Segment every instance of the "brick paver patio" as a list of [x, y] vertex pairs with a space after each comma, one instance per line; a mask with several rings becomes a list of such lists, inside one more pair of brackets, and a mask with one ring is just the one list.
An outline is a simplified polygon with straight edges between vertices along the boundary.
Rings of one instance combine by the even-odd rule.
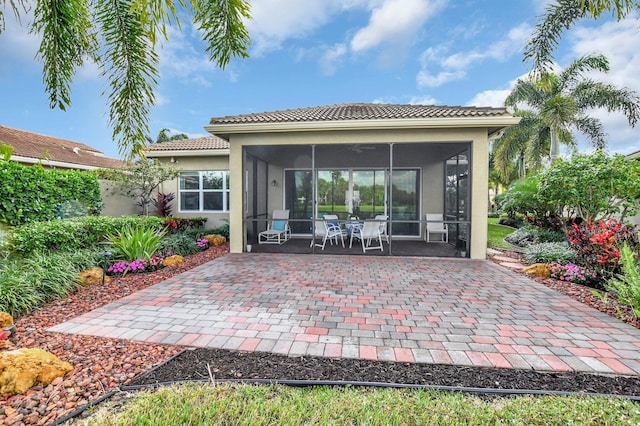
[[575, 371], [640, 375], [640, 331], [516, 273], [487, 261], [405, 257], [323, 256], [251, 253], [227, 255], [52, 328], [54, 332], [85, 334], [158, 343], [252, 351], [266, 351], [295, 356], [304, 355], [513, 368], [546, 371]]

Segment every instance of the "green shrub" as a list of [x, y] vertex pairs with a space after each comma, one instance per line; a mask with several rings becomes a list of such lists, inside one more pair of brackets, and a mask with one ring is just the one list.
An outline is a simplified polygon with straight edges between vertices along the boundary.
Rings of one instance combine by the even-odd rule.
[[507, 226], [509, 227], [516, 228], [520, 228], [524, 226], [524, 222], [522, 219], [515, 217], [501, 217], [498, 222], [499, 225]]
[[206, 235], [213, 235], [215, 234], [224, 236], [229, 241], [229, 225], [225, 224], [217, 228], [209, 229], [190, 229], [184, 232], [184, 234], [195, 240], [201, 238]]
[[0, 311], [8, 312], [15, 317], [30, 312], [41, 304], [65, 296], [75, 290], [78, 285], [78, 272], [82, 270], [99, 264], [99, 255], [97, 250], [82, 250], [69, 253], [39, 254], [21, 260], [15, 259], [9, 259], [0, 263]]
[[615, 278], [611, 279], [603, 285], [608, 292], [613, 293], [621, 304], [629, 306], [636, 317], [640, 317], [640, 272], [635, 262], [633, 250], [625, 242], [622, 248], [621, 253], [622, 273]]
[[173, 255], [187, 256], [202, 251], [202, 249], [196, 245], [196, 239], [199, 237], [193, 237], [183, 234], [173, 234], [167, 236], [161, 240], [159, 250], [162, 254], [168, 254], [169, 252]]
[[4, 162], [0, 163], [0, 182], [2, 182], [3, 192], [0, 201], [0, 222], [15, 226], [36, 221], [50, 220], [56, 218], [56, 210], [64, 201], [77, 200], [87, 209], [89, 214], [99, 214], [102, 208], [102, 199], [97, 177], [94, 173], [86, 171], [47, 169], [37, 166], [27, 166], [14, 162]]
[[148, 260], [152, 258], [161, 247], [161, 241], [165, 235], [165, 231], [152, 228], [136, 227], [127, 226], [115, 234], [108, 235], [108, 239], [110, 243], [116, 259], [118, 260], [131, 262], [137, 260]]
[[128, 226], [141, 226], [158, 230], [162, 228], [162, 219], [155, 217], [138, 216], [104, 217], [90, 216], [86, 217], [63, 220], [59, 219], [50, 221], [29, 223], [15, 228], [9, 243], [9, 249], [21, 255], [28, 255], [32, 253], [50, 251], [72, 251], [99, 246], [107, 241], [107, 235], [116, 233], [121, 229]]
[[529, 226], [524, 226], [506, 237], [505, 240], [511, 244], [523, 247], [536, 244], [552, 242], [566, 242], [567, 240], [566, 236], [559, 232], [547, 229], [542, 229]]
[[547, 263], [556, 262], [560, 264], [565, 264], [576, 261], [576, 252], [565, 242], [551, 242], [547, 243], [542, 243], [528, 246], [525, 250], [524, 255], [525, 261], [529, 263]]

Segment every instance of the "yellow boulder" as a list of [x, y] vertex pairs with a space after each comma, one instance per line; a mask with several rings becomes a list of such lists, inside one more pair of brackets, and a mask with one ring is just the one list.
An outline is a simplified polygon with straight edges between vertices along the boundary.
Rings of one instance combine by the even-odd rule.
[[36, 348], [23, 348], [11, 351], [0, 352], [0, 394], [22, 394], [32, 387], [39, 385], [45, 386], [50, 384], [53, 380], [59, 377], [63, 377], [68, 373], [73, 371], [73, 366], [67, 362], [62, 361], [57, 357], [49, 352]]
[[14, 321], [12, 316], [8, 313], [4, 312], [0, 312], [0, 328], [5, 328], [10, 326], [14, 324]]
[[550, 277], [551, 271], [550, 267], [546, 264], [542, 263], [536, 263], [525, 267], [522, 271], [526, 273], [534, 275], [539, 277], [543, 277], [547, 278]]
[[[80, 285], [83, 286], [87, 286], [94, 285], [102, 283], [103, 275], [103, 269], [98, 267], [94, 267], [86, 270], [79, 273]], [[105, 275], [104, 280], [105, 283], [110, 282], [111, 278]]]
[[183, 257], [179, 255], [171, 255], [173, 256], [166, 257], [163, 261], [163, 266], [169, 266], [179, 264], [184, 262]]

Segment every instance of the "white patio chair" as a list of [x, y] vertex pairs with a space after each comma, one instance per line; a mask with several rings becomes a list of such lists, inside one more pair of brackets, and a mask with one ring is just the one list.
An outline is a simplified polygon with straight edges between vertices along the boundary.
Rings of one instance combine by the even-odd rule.
[[[324, 250], [328, 239], [331, 245], [335, 241], [337, 245], [337, 239], [340, 238], [341, 239], [343, 248], [345, 247], [342, 232], [339, 227], [332, 224], [328, 224], [326, 220], [321, 220], [315, 219], [315, 227], [314, 236], [310, 244], [310, 247], [314, 245]], [[316, 243], [316, 238], [321, 238], [322, 244]]]
[[386, 215], [376, 215], [374, 219], [375, 220], [379, 221], [380, 229], [381, 236], [385, 239], [388, 244], [389, 242], [389, 238], [387, 230], [388, 226], [387, 225], [388, 216]]
[[289, 210], [274, 210], [272, 214], [272, 219], [268, 226], [267, 230], [263, 231], [258, 234], [258, 244], [276, 244], [280, 245], [291, 239], [291, 230], [288, 223], [289, 217]]
[[448, 243], [448, 226], [444, 223], [443, 214], [428, 214], [427, 212], [426, 217], [427, 222], [425, 240], [427, 243], [430, 242], [430, 234], [440, 234], [442, 239], [438, 242], [443, 242]]
[[[341, 237], [343, 240], [346, 235], [347, 237], [347, 231], [341, 225], [339, 220], [339, 216], [335, 214], [324, 214], [323, 217], [326, 223], [327, 227], [331, 229], [331, 230], [334, 235], [334, 239], [337, 245], [339, 235], [337, 235], [337, 231], [339, 230], [341, 234]], [[343, 244], [344, 246], [344, 241]]]
[[[374, 249], [380, 249], [382, 252], [383, 250], [382, 236], [381, 235], [379, 221], [365, 221], [361, 227], [357, 227], [353, 228], [351, 235], [350, 248], [354, 237], [359, 238], [362, 244], [363, 252], [365, 254], [367, 250]], [[379, 245], [371, 246], [371, 242], [375, 239], [379, 242]]]

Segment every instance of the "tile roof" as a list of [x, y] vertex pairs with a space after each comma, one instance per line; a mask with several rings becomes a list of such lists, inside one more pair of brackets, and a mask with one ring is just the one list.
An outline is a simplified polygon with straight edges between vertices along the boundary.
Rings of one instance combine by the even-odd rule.
[[32, 158], [38, 160], [43, 160], [43, 165], [47, 165], [46, 160], [98, 168], [119, 168], [127, 164], [123, 161], [118, 159], [107, 157], [100, 151], [88, 145], [82, 143], [26, 131], [0, 125], [0, 142], [9, 145], [14, 148], [13, 155], [23, 157]]
[[192, 150], [208, 150], [229, 149], [229, 144], [227, 141], [216, 136], [207, 136], [207, 137], [170, 141], [164, 142], [156, 144], [152, 144], [147, 147], [149, 151], [169, 151]]
[[441, 118], [455, 118], [512, 116], [505, 108], [448, 106], [418, 105], [375, 104], [357, 103], [353, 104], [342, 104], [286, 110], [212, 118], [209, 124], [235, 124], [322, 121], [365, 120], [410, 119]]

